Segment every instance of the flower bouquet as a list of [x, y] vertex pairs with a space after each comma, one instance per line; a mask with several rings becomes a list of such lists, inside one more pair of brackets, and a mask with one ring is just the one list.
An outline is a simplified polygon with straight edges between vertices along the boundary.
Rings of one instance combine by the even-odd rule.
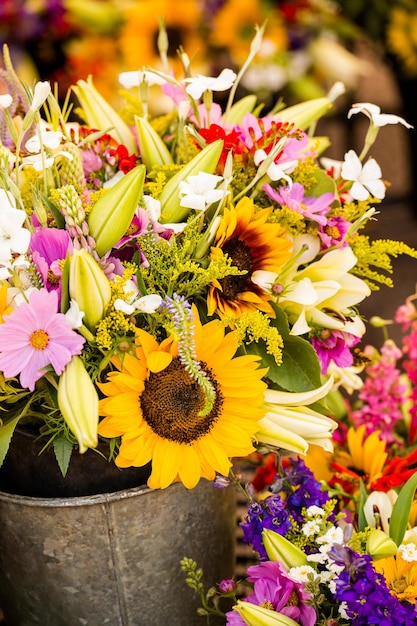
[[[366, 329], [356, 306], [380, 283], [388, 280], [377, 268], [390, 269], [390, 255], [415, 252], [400, 242], [371, 242], [361, 231], [376, 213], [373, 205], [383, 199], [386, 187], [375, 159], [364, 160], [381, 126], [397, 122], [409, 126], [401, 117], [383, 114], [372, 104], [354, 104], [348, 115], [365, 114], [370, 120], [362, 154], [349, 150], [341, 163], [319, 160], [328, 142], [314, 133], [315, 124], [331, 108], [340, 86], [324, 97], [265, 114], [253, 95], [234, 102], [237, 86], [262, 42], [263, 27], [256, 32], [248, 57], [239, 74], [225, 68], [218, 77], [194, 76], [187, 54], [180, 52], [185, 76], [148, 68], [122, 74], [119, 81], [131, 94], [122, 112], [115, 111], [94, 87], [93, 79], [79, 80], [64, 103], [59, 103], [48, 82], [39, 82], [32, 88], [21, 83], [4, 48], [5, 69], [0, 72], [8, 91], [0, 97], [1, 130], [0, 345], [1, 398], [0, 461], [5, 458], [16, 427], [31, 423], [48, 448], [52, 446], [63, 475], [67, 472], [73, 451], [83, 453], [106, 441], [108, 458], [120, 468], [151, 466], [148, 486], [162, 489], [177, 481], [192, 489], [202, 478], [228, 477], [234, 458], [245, 457], [264, 445], [305, 455], [311, 442], [330, 450], [335, 425], [323, 400], [354, 360], [354, 348]], [[149, 89], [157, 85], [172, 104], [166, 114], [153, 117]], [[228, 103], [222, 111], [213, 94], [229, 91]], [[159, 43], [162, 57], [166, 62], [167, 37], [162, 27]]]

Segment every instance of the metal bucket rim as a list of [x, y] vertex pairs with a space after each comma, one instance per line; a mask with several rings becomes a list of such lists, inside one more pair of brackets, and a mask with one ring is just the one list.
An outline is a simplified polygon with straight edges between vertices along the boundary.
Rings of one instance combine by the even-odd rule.
[[145, 485], [140, 486], [113, 492], [96, 494], [87, 496], [61, 497], [53, 498], [24, 496], [0, 491], [0, 501], [5, 501], [17, 504], [36, 507], [52, 508], [84, 506], [101, 504], [105, 504], [124, 499], [141, 496], [161, 491], [149, 488]]

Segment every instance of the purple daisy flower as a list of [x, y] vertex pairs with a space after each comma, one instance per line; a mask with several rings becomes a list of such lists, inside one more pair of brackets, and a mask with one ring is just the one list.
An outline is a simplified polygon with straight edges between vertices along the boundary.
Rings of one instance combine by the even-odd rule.
[[56, 374], [60, 375], [73, 355], [79, 355], [85, 342], [83, 337], [72, 330], [71, 326], [64, 314], [58, 312], [58, 296], [55, 291], [49, 292], [44, 288], [30, 293], [28, 302], [23, 303], [3, 318], [4, 323], [0, 325], [0, 369], [6, 378], [11, 378], [20, 374], [20, 385], [34, 392], [35, 382], [43, 376], [45, 368], [51, 365]]
[[326, 215], [330, 210], [330, 205], [336, 197], [333, 192], [327, 192], [318, 197], [307, 197], [304, 195], [305, 191], [303, 185], [299, 183], [295, 183], [290, 187], [282, 187], [275, 189], [269, 184], [263, 186], [263, 189], [270, 198], [282, 206], [286, 206], [291, 210], [298, 212], [306, 218], [316, 222], [321, 226], [325, 226], [328, 221]]
[[31, 236], [30, 243], [30, 248], [32, 251], [32, 259], [39, 271], [44, 285], [48, 291], [58, 291], [58, 300], [60, 300], [61, 288], [62, 264], [68, 254], [71, 255], [73, 248], [72, 242], [67, 231], [55, 228], [47, 228], [37, 227]]
[[[268, 603], [275, 611], [287, 616], [303, 626], [314, 626], [317, 617], [314, 608], [308, 604], [311, 600], [302, 583], [291, 580], [281, 563], [268, 561], [249, 567], [247, 571], [248, 575], [247, 581], [254, 583], [254, 592], [246, 597], [245, 601], [259, 606]], [[241, 626], [246, 623], [233, 611], [226, 614], [228, 626]]]

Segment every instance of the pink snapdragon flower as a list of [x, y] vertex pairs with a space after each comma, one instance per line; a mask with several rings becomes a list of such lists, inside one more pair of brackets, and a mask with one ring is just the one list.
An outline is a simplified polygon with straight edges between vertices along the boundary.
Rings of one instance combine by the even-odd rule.
[[55, 291], [49, 292], [43, 288], [31, 291], [28, 302], [23, 303], [9, 314], [3, 317], [3, 324], [0, 324], [0, 370], [6, 378], [12, 378], [20, 374], [20, 383], [22, 387], [34, 391], [36, 381], [42, 377], [47, 369], [51, 366], [57, 375], [61, 374], [73, 355], [79, 355], [86, 340], [73, 330], [70, 323], [63, 313], [58, 313], [58, 296]]
[[360, 342], [361, 338], [347, 332], [336, 330], [330, 330], [324, 329], [317, 335], [311, 338], [312, 344], [318, 356], [320, 362], [322, 375], [326, 375], [331, 360], [339, 367], [351, 367], [353, 364], [353, 357], [351, 349]]

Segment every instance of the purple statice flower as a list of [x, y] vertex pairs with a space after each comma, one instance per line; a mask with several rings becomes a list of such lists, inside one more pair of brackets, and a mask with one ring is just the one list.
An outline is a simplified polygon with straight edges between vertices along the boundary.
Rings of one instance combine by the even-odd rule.
[[401, 382], [401, 371], [396, 367], [397, 359], [401, 358], [402, 354], [392, 341], [388, 340], [381, 349], [381, 359], [366, 367], [366, 376], [364, 384], [360, 391], [358, 396], [363, 405], [351, 413], [352, 422], [356, 427], [366, 424], [366, 433], [369, 434], [377, 430], [381, 431], [381, 438], [390, 443], [395, 441], [394, 427], [398, 421], [403, 419], [402, 406], [406, 402], [407, 386]]
[[29, 295], [28, 302], [23, 302], [8, 315], [3, 316], [3, 322], [0, 326], [0, 369], [6, 378], [12, 378], [20, 374], [20, 383], [22, 387], [34, 391], [36, 381], [44, 375], [46, 369], [52, 368], [57, 375], [61, 374], [73, 355], [80, 354], [85, 341], [83, 337], [73, 330], [69, 321], [64, 314], [58, 312], [58, 297], [56, 291], [49, 292], [44, 288], [39, 290], [33, 290]]
[[323, 329], [318, 335], [312, 336], [311, 340], [320, 362], [322, 375], [326, 375], [331, 360], [340, 367], [349, 367], [353, 365], [353, 357], [351, 349], [360, 342], [360, 338], [350, 333], [338, 330], [333, 330]]
[[349, 547], [339, 545], [333, 547], [328, 554], [337, 565], [345, 567], [334, 580], [336, 589], [335, 598], [339, 603], [343, 603], [344, 610], [354, 626], [410, 626], [416, 623], [415, 618], [410, 619], [410, 613], [395, 596], [391, 595], [383, 575], [375, 571], [372, 565], [372, 558], [366, 554], [362, 555], [357, 553]]
[[[316, 613], [313, 607], [308, 605], [311, 599], [303, 584], [290, 579], [282, 563], [268, 561], [249, 567], [247, 571], [248, 575], [247, 581], [254, 584], [253, 593], [247, 596], [244, 600], [258, 606], [267, 603], [268, 607], [292, 619], [303, 626], [313, 626], [316, 622]], [[226, 614], [228, 626], [241, 626], [246, 623], [233, 611]]]
[[321, 248], [326, 249], [334, 246], [343, 247], [347, 246], [348, 242], [344, 239], [351, 225], [343, 216], [335, 216], [333, 217], [329, 217], [325, 226], [319, 225], [318, 235], [321, 241]]
[[32, 252], [32, 259], [40, 274], [44, 285], [48, 291], [58, 291], [58, 301], [60, 301], [61, 289], [62, 265], [66, 258], [67, 254], [71, 255], [73, 248], [72, 242], [67, 231], [55, 228], [50, 228], [36, 227], [31, 236], [30, 243], [30, 248]]
[[244, 520], [240, 525], [243, 530], [243, 541], [247, 544], [252, 546], [254, 550], [258, 552], [261, 559], [268, 559], [267, 554], [263, 545], [262, 538], [262, 533], [264, 529], [270, 529], [284, 536], [291, 526], [289, 519], [289, 512], [286, 506], [286, 501], [278, 495], [272, 495], [258, 502], [251, 502], [248, 508], [248, 512]]
[[323, 227], [327, 225], [328, 221], [326, 216], [330, 209], [330, 205], [335, 198], [334, 192], [327, 192], [318, 197], [309, 197], [305, 196], [304, 186], [296, 182], [290, 187], [288, 186], [275, 189], [269, 184], [264, 185], [263, 189], [271, 199], [279, 204], [299, 213], [305, 218], [316, 222]]

